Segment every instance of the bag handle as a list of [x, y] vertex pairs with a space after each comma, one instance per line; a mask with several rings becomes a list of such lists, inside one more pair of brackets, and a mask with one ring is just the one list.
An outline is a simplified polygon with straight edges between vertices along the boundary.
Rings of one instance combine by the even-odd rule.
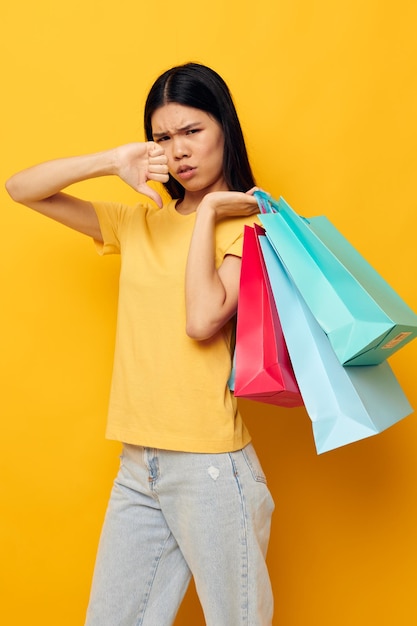
[[266, 192], [262, 190], [256, 190], [254, 193], [254, 197], [256, 198], [261, 213], [265, 214], [268, 213], [278, 213], [280, 210], [279, 202], [273, 199], [271, 195]]
[[[290, 210], [293, 211], [285, 201], [282, 197], [280, 200], [275, 200], [271, 195], [266, 192], [262, 190], [257, 190], [254, 192], [254, 196], [257, 200], [260, 211], [260, 213], [265, 214], [276, 213], [280, 213], [284, 216], [286, 207]], [[310, 220], [308, 218], [298, 215], [297, 217], [305, 222], [305, 223], [310, 224]]]

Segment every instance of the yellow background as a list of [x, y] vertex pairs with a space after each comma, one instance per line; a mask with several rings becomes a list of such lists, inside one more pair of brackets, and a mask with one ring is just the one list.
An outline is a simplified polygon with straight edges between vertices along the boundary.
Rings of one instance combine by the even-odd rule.
[[[224, 76], [234, 94], [259, 184], [275, 195], [283, 195], [296, 210], [307, 215], [326, 214], [416, 311], [416, 144], [417, 6], [412, 0], [390, 3], [379, 0], [240, 0], [187, 3], [123, 0], [113, 3], [79, 0], [63, 3], [46, 0], [3, 0], [0, 23], [1, 93], [1, 179], [33, 163], [55, 157], [95, 151], [142, 137], [142, 111], [145, 94], [156, 76], [169, 66], [191, 60], [210, 64]], [[1, 247], [1, 337], [0, 566], [1, 622], [9, 625], [74, 626], [82, 624], [99, 533], [109, 491], [118, 462], [119, 444], [104, 441], [105, 416], [112, 361], [118, 258], [99, 259], [90, 241], [13, 203], [1, 187]], [[303, 410], [284, 410], [247, 403], [241, 403], [277, 504], [268, 559], [277, 603], [274, 626], [414, 626], [417, 622], [415, 583], [417, 555], [417, 422], [414, 414], [381, 435], [317, 457], [308, 418]], [[417, 342], [412, 342], [391, 359], [392, 366], [411, 402], [417, 407], [416, 364]], [[134, 193], [112, 178], [80, 184], [74, 191], [86, 198], [136, 200]], [[201, 613], [192, 588], [178, 616], [177, 624], [203, 625]]]

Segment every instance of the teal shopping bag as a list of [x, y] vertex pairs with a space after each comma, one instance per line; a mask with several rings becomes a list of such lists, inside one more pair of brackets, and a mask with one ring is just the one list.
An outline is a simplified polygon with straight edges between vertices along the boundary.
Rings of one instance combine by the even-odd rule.
[[308, 414], [311, 420], [317, 453], [322, 453], [380, 433], [410, 414], [413, 410], [387, 361], [377, 365], [344, 367], [339, 361], [326, 335], [316, 320], [295, 286], [266, 236], [259, 237], [270, 287], [277, 306], [282, 328], [295, 375]]
[[380, 363], [417, 336], [417, 316], [393, 289], [325, 217], [301, 218], [282, 198], [277, 202], [263, 192], [255, 192], [261, 211], [270, 211], [259, 216], [268, 237], [316, 319], [326, 334], [341, 363], [345, 365], [370, 365]]

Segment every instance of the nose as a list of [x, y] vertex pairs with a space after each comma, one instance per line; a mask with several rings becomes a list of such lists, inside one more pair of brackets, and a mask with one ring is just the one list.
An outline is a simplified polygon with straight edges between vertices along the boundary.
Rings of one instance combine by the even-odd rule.
[[182, 137], [176, 137], [174, 141], [173, 153], [173, 157], [177, 160], [181, 160], [182, 159], [190, 156], [190, 151], [186, 143], [186, 140]]

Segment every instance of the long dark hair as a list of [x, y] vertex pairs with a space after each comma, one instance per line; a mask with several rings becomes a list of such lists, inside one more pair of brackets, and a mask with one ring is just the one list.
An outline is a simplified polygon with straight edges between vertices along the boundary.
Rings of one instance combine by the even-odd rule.
[[[174, 67], [163, 73], [154, 83], [148, 95], [145, 106], [144, 117], [145, 135], [150, 142], [153, 138], [151, 122], [152, 116], [158, 108], [168, 103], [175, 103], [202, 110], [215, 118], [222, 128], [224, 137], [223, 175], [229, 189], [235, 191], [246, 191], [256, 185], [249, 161], [242, 130], [230, 92], [224, 80], [213, 70], [204, 65], [193, 63], [188, 63], [183, 65]], [[172, 198], [183, 198], [185, 191], [183, 186], [170, 176], [168, 182], [163, 184]]]

